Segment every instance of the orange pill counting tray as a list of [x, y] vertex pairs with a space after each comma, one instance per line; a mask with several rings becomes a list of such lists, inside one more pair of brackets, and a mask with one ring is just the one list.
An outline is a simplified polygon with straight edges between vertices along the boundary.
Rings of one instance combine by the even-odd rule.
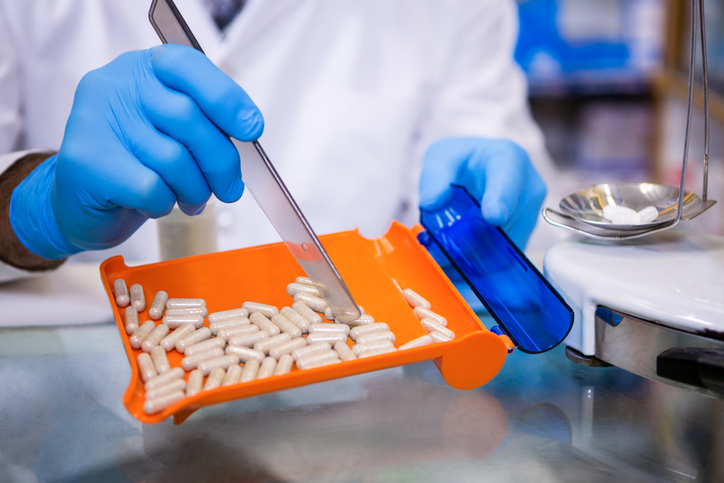
[[[410, 288], [428, 300], [434, 311], [447, 319], [448, 327], [457, 334], [454, 340], [306, 370], [292, 369], [290, 373], [213, 389], [180, 400], [161, 412], [147, 415], [143, 410], [144, 386], [139, 374], [137, 356], [143, 351], [131, 348], [124, 326], [123, 309], [116, 306], [111, 288], [115, 279], [123, 278], [128, 286], [141, 284], [149, 307], [156, 291], [165, 290], [171, 298], [204, 298], [210, 313], [241, 307], [244, 301], [260, 302], [280, 307], [291, 306], [293, 298], [286, 294], [286, 285], [305, 274], [285, 245], [280, 243], [186, 258], [129, 268], [120, 255], [104, 261], [99, 269], [131, 367], [131, 380], [122, 401], [133, 416], [144, 423], [157, 423], [172, 415], [178, 425], [195, 411], [204, 406], [343, 377], [433, 359], [447, 383], [458, 389], [476, 388], [491, 380], [499, 371], [512, 344], [508, 337], [497, 335], [487, 330], [425, 248], [418, 243], [415, 235], [421, 228], [410, 229], [394, 222], [389, 231], [378, 239], [366, 239], [356, 231], [342, 232], [319, 237], [358, 304], [378, 322], [385, 322], [396, 335], [395, 348], [426, 334], [425, 330], [401, 294], [403, 289]], [[173, 350], [167, 353], [171, 367], [180, 367], [183, 354]], [[139, 314], [141, 323], [149, 319], [147, 309]]]

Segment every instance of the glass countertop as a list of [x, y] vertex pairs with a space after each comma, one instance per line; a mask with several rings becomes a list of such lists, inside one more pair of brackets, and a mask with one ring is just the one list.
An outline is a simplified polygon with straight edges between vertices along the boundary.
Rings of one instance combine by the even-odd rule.
[[118, 482], [245, 481], [353, 482], [528, 481], [545, 482], [724, 481], [724, 402], [642, 378], [616, 368], [581, 367], [566, 359], [563, 345], [543, 355], [510, 354], [497, 378], [481, 388], [464, 392], [447, 386], [432, 361], [317, 384], [203, 408], [178, 427], [169, 419], [157, 425], [143, 425], [126, 413], [122, 400], [131, 372], [115, 325], [31, 329], [0, 329], [0, 482]]

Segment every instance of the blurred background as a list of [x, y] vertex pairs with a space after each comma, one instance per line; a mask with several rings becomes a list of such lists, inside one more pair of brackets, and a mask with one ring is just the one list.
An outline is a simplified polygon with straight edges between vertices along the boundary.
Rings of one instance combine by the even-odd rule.
[[[532, 114], [544, 132], [548, 149], [562, 172], [562, 183], [572, 191], [592, 184], [615, 181], [649, 181], [678, 187], [680, 179], [686, 120], [690, 22], [690, 1], [684, 0], [519, 0], [520, 32], [515, 57], [528, 76]], [[710, 148], [709, 197], [724, 204], [724, 144], [722, 140], [724, 120], [724, 3], [720, 0], [704, 0], [710, 89]], [[704, 131], [701, 80], [701, 46], [697, 44], [697, 80], [687, 188], [702, 196]], [[724, 235], [724, 217], [720, 206], [688, 223], [686, 229]]]

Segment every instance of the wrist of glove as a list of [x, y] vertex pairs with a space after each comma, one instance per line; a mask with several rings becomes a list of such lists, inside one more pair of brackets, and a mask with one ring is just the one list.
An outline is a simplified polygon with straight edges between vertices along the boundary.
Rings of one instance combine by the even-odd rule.
[[450, 184], [463, 185], [470, 194], [480, 202], [483, 217], [490, 224], [501, 227], [520, 249], [524, 248], [536, 224], [539, 212], [546, 194], [546, 185], [533, 166], [525, 150], [509, 140], [468, 137], [444, 139], [431, 145], [424, 157], [420, 183], [420, 208], [434, 209], [444, 205], [450, 196]]
[[53, 211], [51, 191], [54, 183], [57, 154], [45, 161], [29, 174], [14, 190], [11, 198], [9, 215], [11, 225], [17, 237], [26, 248], [38, 256], [49, 259], [62, 259], [82, 250], [67, 241], [60, 231]]

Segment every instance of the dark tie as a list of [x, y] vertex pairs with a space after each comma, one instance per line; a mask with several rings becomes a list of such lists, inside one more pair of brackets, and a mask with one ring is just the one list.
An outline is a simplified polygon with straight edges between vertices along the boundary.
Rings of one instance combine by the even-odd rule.
[[247, 0], [206, 0], [206, 4], [210, 11], [215, 22], [220, 30], [224, 30], [225, 27], [230, 24], [235, 17], [242, 9], [246, 1]]

